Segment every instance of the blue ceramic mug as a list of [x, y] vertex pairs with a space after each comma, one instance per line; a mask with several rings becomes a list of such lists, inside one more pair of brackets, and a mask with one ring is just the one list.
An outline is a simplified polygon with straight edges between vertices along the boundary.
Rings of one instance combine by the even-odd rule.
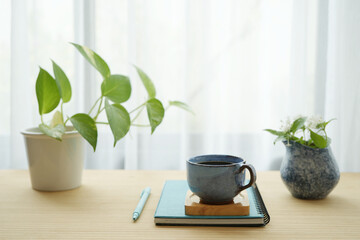
[[[256, 173], [255, 169], [251, 164], [247, 164], [244, 160], [238, 157], [226, 155], [204, 155], [202, 156], [197, 156], [192, 158], [187, 161], [187, 179], [190, 190], [195, 194], [200, 197], [202, 203], [211, 204], [227, 204], [232, 202], [234, 197], [242, 191], [252, 186], [256, 179]], [[250, 179], [249, 183], [245, 184], [245, 168], [250, 172]]]

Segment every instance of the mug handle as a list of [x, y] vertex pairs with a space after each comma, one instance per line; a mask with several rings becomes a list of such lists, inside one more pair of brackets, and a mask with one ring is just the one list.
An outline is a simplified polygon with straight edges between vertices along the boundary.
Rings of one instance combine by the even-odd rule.
[[246, 165], [242, 165], [238, 171], [238, 174], [242, 172], [244, 169], [248, 169], [248, 170], [250, 174], [250, 181], [247, 185], [240, 187], [239, 186], [239, 190], [240, 192], [252, 186], [256, 181], [256, 179], [257, 177], [255, 168], [250, 164], [244, 164]]

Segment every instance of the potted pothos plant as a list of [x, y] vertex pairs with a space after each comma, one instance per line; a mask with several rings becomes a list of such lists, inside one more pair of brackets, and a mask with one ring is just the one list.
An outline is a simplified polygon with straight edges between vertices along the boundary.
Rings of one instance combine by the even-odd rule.
[[332, 191], [339, 181], [340, 175], [339, 169], [330, 147], [331, 140], [326, 131], [326, 128], [333, 119], [325, 122], [322, 117], [316, 116], [307, 117], [299, 116], [292, 119], [288, 118], [286, 121], [282, 121], [282, 125], [280, 130], [266, 129], [264, 130], [278, 137], [274, 140], [274, 144], [278, 141], [282, 141], [286, 148], [286, 153], [282, 162], [280, 169], [281, 178], [292, 195], [297, 198], [304, 199], [320, 199], [324, 198]]
[[[147, 74], [138, 67], [134, 66], [148, 94], [147, 99], [142, 104], [130, 111], [122, 105], [130, 99], [132, 89], [129, 77], [123, 75], [111, 73], [109, 66], [97, 53], [85, 46], [71, 43], [86, 60], [100, 73], [103, 79], [101, 83], [101, 94], [87, 113], [78, 113], [68, 117], [64, 112], [62, 106], [71, 100], [72, 92], [70, 81], [61, 67], [52, 60], [53, 76], [41, 67], [36, 82], [36, 92], [39, 113], [41, 117], [41, 122], [38, 127], [28, 129], [22, 132], [25, 138], [32, 185], [34, 189], [45, 191], [58, 191], [76, 188], [81, 185], [81, 178], [84, 158], [82, 137], [92, 146], [94, 151], [96, 150], [98, 134], [97, 124], [105, 124], [109, 126], [114, 137], [114, 147], [120, 139], [126, 136], [131, 126], [143, 126], [136, 123], [136, 121], [142, 111], [146, 109], [152, 135], [164, 118], [165, 110], [170, 106], [175, 106], [191, 112], [188, 105], [179, 101], [169, 101], [168, 107], [164, 108], [163, 104], [156, 96], [155, 86]], [[43, 115], [53, 113], [50, 123], [44, 122]], [[106, 115], [107, 121], [97, 121], [101, 113]]]

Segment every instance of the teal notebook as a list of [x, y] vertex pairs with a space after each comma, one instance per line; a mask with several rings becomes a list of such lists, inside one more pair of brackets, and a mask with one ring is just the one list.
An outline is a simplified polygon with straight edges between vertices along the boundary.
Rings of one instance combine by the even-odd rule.
[[161, 196], [154, 216], [154, 221], [156, 225], [204, 225], [227, 226], [264, 226], [270, 221], [270, 217], [267, 211], [256, 184], [246, 190], [248, 194], [250, 209], [250, 214], [247, 216], [193, 216], [185, 215], [185, 200], [186, 192], [189, 190], [187, 181], [183, 180], [170, 180], [165, 182]]

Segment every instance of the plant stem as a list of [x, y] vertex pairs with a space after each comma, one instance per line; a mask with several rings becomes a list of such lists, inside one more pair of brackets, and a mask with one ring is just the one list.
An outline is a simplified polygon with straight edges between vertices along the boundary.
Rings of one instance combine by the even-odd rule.
[[328, 140], [328, 138], [327, 134], [325, 130], [325, 129], [324, 127], [323, 132], [324, 132], [326, 141]]
[[305, 133], [305, 129], [303, 129], [304, 141], [306, 141], [306, 140], [305, 137], [306, 139]]
[[66, 126], [66, 124], [70, 119], [68, 116], [65, 122], [64, 121], [64, 126]]
[[95, 117], [94, 116], [94, 120], [95, 122], [97, 118], [101, 112], [101, 108], [103, 100], [103, 99], [102, 95], [101, 98], [99, 106], [98, 111]]
[[91, 108], [88, 114], [90, 115], [93, 110], [100, 99], [102, 99], [102, 96], [100, 96], [96, 101], [92, 107]]
[[144, 105], [148, 102], [144, 102], [144, 103], [137, 107], [128, 113], [130, 114], [136, 111], [144, 106], [146, 106]]
[[102, 124], [109, 125], [109, 123], [105, 122], [96, 122], [96, 124]]
[[62, 100], [61, 105], [61, 114], [62, 122], [64, 122], [63, 111], [63, 103], [64, 103]]
[[134, 123], [130, 124], [135, 127], [150, 127], [150, 125], [144, 124], [132, 124]]
[[140, 111], [139, 110], [137, 114], [133, 119], [132, 121], [131, 119], [131, 123], [133, 123], [140, 115], [145, 105], [142, 105]]
[[44, 124], [43, 117], [42, 113], [40, 116], [41, 116], [41, 120], [42, 124]]

